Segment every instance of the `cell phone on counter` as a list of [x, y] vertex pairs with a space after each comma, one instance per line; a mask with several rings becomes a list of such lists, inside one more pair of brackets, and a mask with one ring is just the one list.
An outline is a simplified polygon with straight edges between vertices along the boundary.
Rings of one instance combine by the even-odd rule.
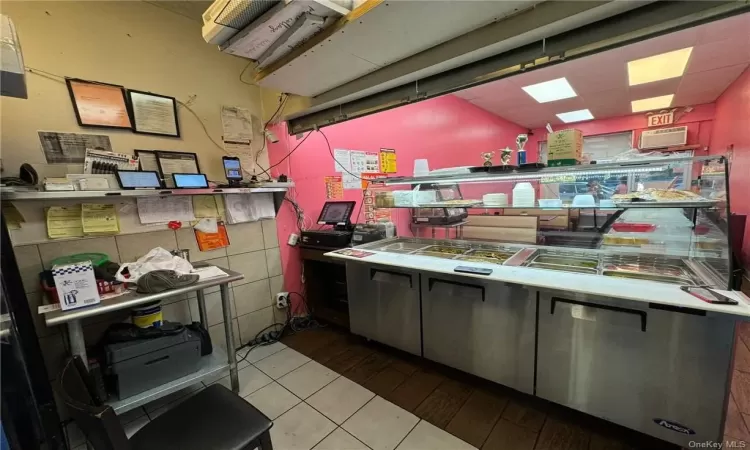
[[708, 303], [714, 304], [737, 305], [738, 301], [722, 294], [708, 289], [708, 286], [681, 286], [680, 289]]
[[225, 172], [225, 176], [227, 180], [232, 181], [239, 181], [243, 179], [241, 166], [239, 157], [222, 156], [222, 159]]

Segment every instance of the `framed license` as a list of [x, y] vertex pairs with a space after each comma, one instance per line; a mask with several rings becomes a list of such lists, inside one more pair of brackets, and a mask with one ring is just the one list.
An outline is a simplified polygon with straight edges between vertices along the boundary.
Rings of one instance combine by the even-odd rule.
[[200, 172], [196, 153], [184, 152], [162, 151], [155, 151], [160, 172], [166, 187], [173, 188], [175, 187], [172, 174], [199, 174]]
[[132, 129], [136, 133], [164, 136], [180, 137], [179, 126], [177, 116], [177, 104], [175, 98], [136, 90], [127, 90], [130, 117], [133, 125]]
[[71, 78], [66, 78], [66, 82], [73, 106], [77, 121], [80, 126], [93, 127], [127, 129], [133, 129], [128, 109], [124, 87], [122, 86]]

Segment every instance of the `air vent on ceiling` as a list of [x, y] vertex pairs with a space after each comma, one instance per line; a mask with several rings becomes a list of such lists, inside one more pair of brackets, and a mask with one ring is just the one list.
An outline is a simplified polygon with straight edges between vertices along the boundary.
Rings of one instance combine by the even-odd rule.
[[673, 146], [685, 145], [687, 141], [687, 126], [681, 126], [644, 131], [641, 135], [639, 148], [644, 149], [663, 148]]

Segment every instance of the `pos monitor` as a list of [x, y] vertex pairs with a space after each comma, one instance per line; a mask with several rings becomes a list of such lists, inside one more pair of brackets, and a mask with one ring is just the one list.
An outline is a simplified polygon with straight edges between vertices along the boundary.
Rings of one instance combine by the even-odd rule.
[[356, 202], [352, 201], [334, 201], [325, 203], [317, 222], [320, 225], [349, 226], [350, 220]]

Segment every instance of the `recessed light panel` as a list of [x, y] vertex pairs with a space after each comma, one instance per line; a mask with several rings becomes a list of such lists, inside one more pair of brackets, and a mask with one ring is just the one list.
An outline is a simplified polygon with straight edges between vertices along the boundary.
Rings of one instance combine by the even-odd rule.
[[629, 82], [630, 86], [638, 85], [682, 76], [692, 51], [692, 47], [682, 49], [632, 61], [627, 62]]
[[654, 110], [656, 109], [667, 108], [671, 105], [674, 95], [675, 94], [667, 95], [632, 101], [631, 104], [633, 114], [634, 113]]
[[565, 123], [569, 123], [590, 120], [594, 118], [589, 109], [584, 109], [580, 110], [563, 113], [557, 114], [557, 117]]
[[524, 87], [521, 88], [540, 103], [545, 103], [568, 98], [576, 97], [577, 95], [565, 77]]

